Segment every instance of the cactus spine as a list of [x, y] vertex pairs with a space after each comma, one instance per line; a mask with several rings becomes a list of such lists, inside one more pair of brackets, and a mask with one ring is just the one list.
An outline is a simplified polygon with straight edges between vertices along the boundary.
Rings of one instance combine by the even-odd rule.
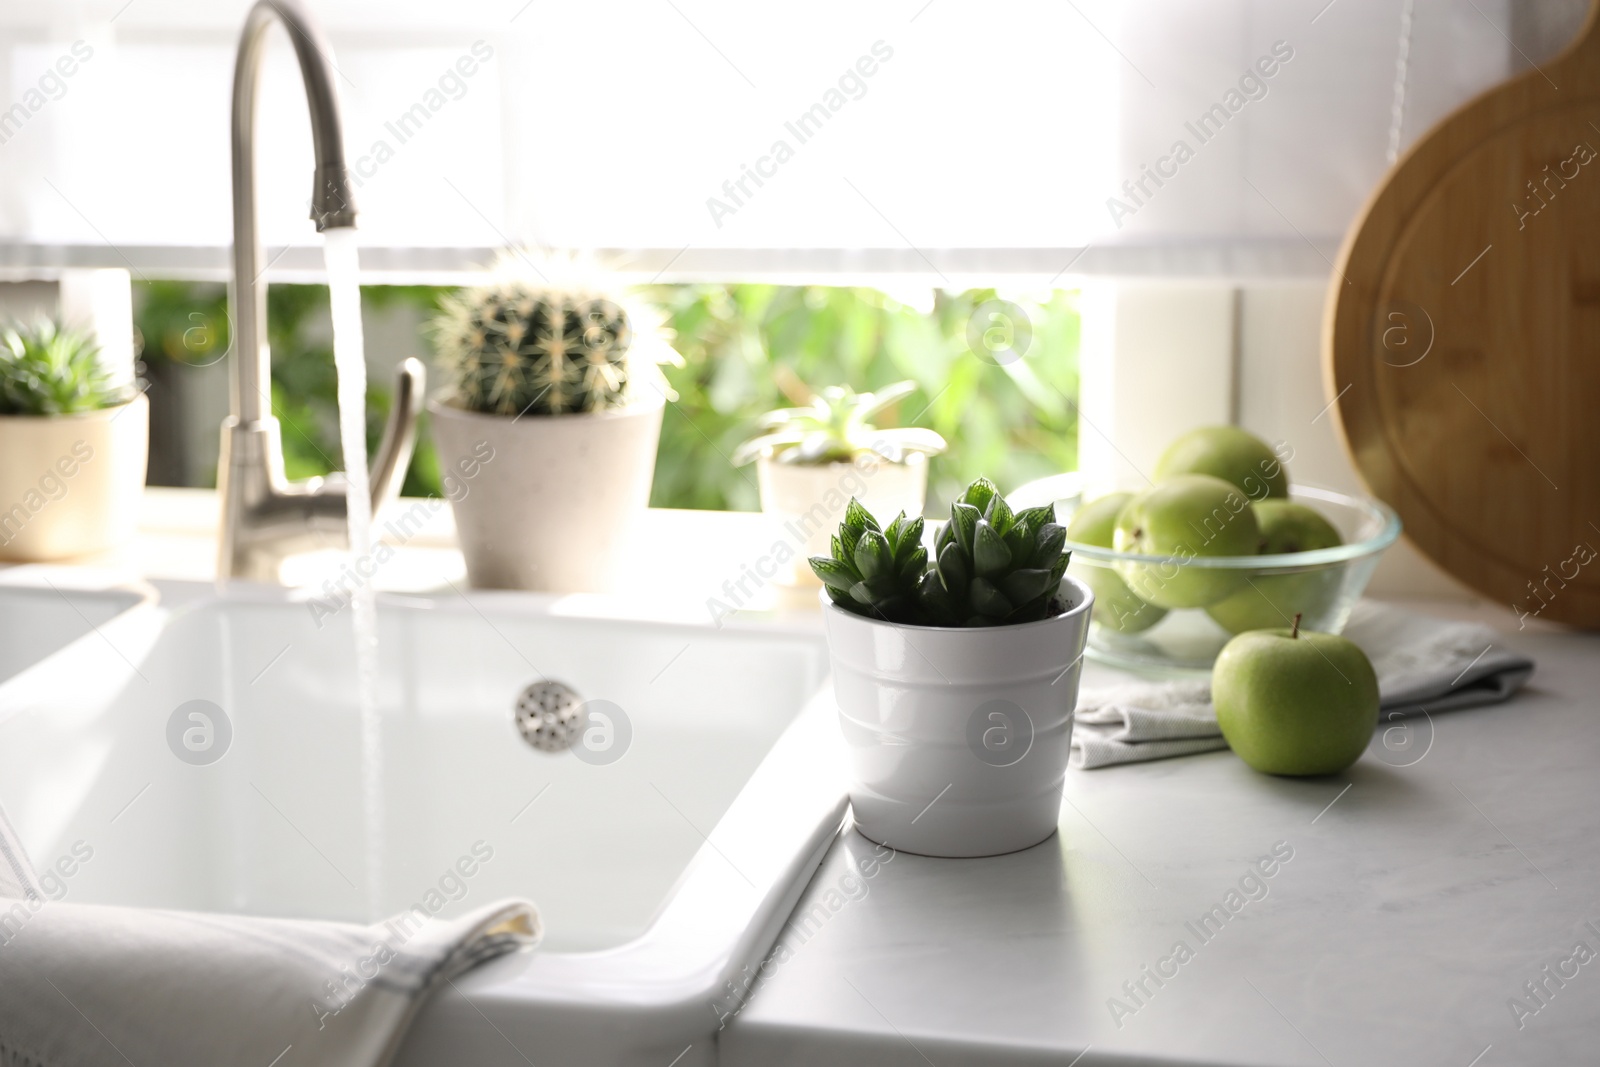
[[594, 291], [540, 287], [518, 280], [501, 282], [467, 289], [445, 299], [433, 324], [436, 348], [445, 367], [455, 380], [455, 404], [470, 411], [514, 416], [590, 412], [620, 406], [629, 377], [627, 356], [633, 340], [633, 327], [622, 305]]

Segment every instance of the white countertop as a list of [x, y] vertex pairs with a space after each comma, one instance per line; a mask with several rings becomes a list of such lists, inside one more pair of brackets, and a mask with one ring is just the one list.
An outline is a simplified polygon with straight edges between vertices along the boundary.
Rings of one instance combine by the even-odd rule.
[[[1335, 779], [1282, 780], [1254, 773], [1229, 752], [1069, 774], [1059, 834], [1029, 851], [989, 860], [949, 860], [900, 855], [870, 867], [882, 850], [849, 830], [824, 861], [782, 939], [791, 953], [767, 967], [746, 1007], [720, 1035], [723, 1065], [905, 1065], [1030, 1064], [1452, 1065], [1593, 1063], [1600, 1027], [1600, 635], [1514, 632], [1505, 641], [1539, 661], [1530, 687], [1507, 705], [1438, 715], [1428, 755], [1410, 767], [1389, 766], [1373, 751]], [[1202, 941], [1193, 926], [1275, 848], [1291, 854], [1228, 921]], [[1561, 963], [1581, 940], [1597, 954], [1588, 964]], [[1545, 964], [1577, 972], [1562, 989], [1540, 972]], [[1522, 986], [1542, 978], [1553, 992], [1540, 1007]], [[1517, 1019], [1507, 1002], [1514, 996], [1538, 1011]], [[1185, 963], [1171, 957], [1180, 939], [1193, 954]], [[1158, 986], [1143, 967], [1176, 973]], [[1123, 987], [1144, 980], [1136, 1001]]]
[[[575, 594], [570, 598], [572, 609], [627, 616], [637, 612], [694, 622], [715, 621], [737, 611], [747, 617], [821, 622], [815, 589], [793, 590], [761, 577], [780, 534], [779, 521], [759, 513], [648, 509], [635, 532], [634, 546], [627, 551], [616, 591], [610, 594]], [[47, 565], [75, 567], [100, 581], [170, 580], [212, 582], [216, 577], [219, 503], [213, 490], [146, 487], [141, 505], [138, 535], [131, 543], [101, 554]], [[405, 593], [462, 591], [468, 588], [463, 558], [457, 546], [451, 507], [441, 499], [402, 498], [387, 505], [377, 517], [377, 538], [397, 549], [378, 569], [373, 583], [379, 591]], [[301, 554], [284, 565], [285, 582], [315, 592], [338, 574], [347, 557], [342, 547], [330, 543], [328, 550]], [[29, 565], [0, 563], [0, 571]]]
[[[1579, 940], [1600, 951], [1600, 639], [1536, 623], [1520, 634], [1509, 611], [1440, 601], [1412, 607], [1490, 622], [1539, 662], [1532, 684], [1511, 704], [1439, 715], [1428, 755], [1410, 767], [1389, 766], [1373, 753], [1333, 780], [1276, 780], [1252, 772], [1228, 752], [1069, 775], [1059, 835], [1026, 852], [980, 861], [891, 856], [849, 830], [833, 846], [742, 1009], [719, 1035], [721, 1062], [730, 1066], [1039, 1064], [1448, 1065], [1455, 1067], [1592, 1062], [1600, 1022], [1600, 954], [1561, 987], [1540, 968], [1561, 966]], [[815, 619], [815, 597], [746, 579], [770, 541], [761, 515], [652, 511], [624, 598], [597, 598], [598, 612], [644, 601], [705, 620], [714, 600], [776, 618]], [[139, 541], [86, 566], [148, 578], [210, 579], [214, 576], [216, 495], [190, 490], [149, 490]], [[466, 588], [447, 507], [438, 507], [378, 575], [379, 588], [404, 591]], [[1202, 941], [1193, 927], [1275, 847], [1293, 852], [1219, 930]], [[1542, 979], [1553, 993], [1540, 1006], [1523, 986]], [[1086, 684], [1106, 680], [1102, 667], [1088, 666]], [[1193, 956], [1180, 964], [1171, 955], [1181, 940]], [[1527, 1004], [1519, 1028], [1509, 998]], [[1144, 967], [1168, 971], [1159, 987]]]

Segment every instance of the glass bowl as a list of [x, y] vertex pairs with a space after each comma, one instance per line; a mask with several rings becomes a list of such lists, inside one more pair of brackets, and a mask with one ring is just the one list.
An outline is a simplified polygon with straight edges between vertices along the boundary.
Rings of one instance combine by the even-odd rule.
[[[1382, 502], [1308, 486], [1294, 486], [1289, 499], [1314, 508], [1337, 529], [1344, 543], [1335, 547], [1295, 553], [1244, 557], [1179, 558], [1141, 555], [1067, 541], [1072, 557], [1068, 571], [1095, 590], [1096, 600], [1088, 638], [1088, 654], [1094, 659], [1139, 672], [1182, 676], [1208, 673], [1218, 653], [1236, 631], [1289, 626], [1295, 613], [1302, 614], [1302, 629], [1339, 634], [1383, 553], [1399, 537], [1400, 518]], [[1141, 600], [1134, 591], [1142, 583], [1180, 582], [1213, 590], [1207, 606], [1162, 610]], [[1071, 504], [1058, 510], [1063, 524], [1070, 518]]]

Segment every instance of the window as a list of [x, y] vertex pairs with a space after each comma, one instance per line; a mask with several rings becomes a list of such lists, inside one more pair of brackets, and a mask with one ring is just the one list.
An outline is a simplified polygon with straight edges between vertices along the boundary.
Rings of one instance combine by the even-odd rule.
[[[805, 402], [808, 388], [845, 381], [863, 390], [910, 378], [920, 387], [885, 418], [932, 427], [953, 444], [930, 468], [933, 499], [941, 506], [974, 477], [985, 473], [1010, 485], [1076, 467], [1078, 306], [1075, 294], [1057, 291], [1000, 295], [991, 290], [947, 291], [906, 286], [892, 295], [873, 288], [700, 283], [654, 287], [685, 363], [665, 370], [677, 397], [663, 425], [652, 498], [656, 507], [754, 510], [757, 506], [754, 470], [734, 467], [727, 460], [764, 410]], [[216, 282], [135, 282], [135, 310], [153, 411], [150, 480], [152, 484], [214, 486], [219, 424], [227, 412], [225, 352], [228, 344], [225, 288]], [[321, 475], [341, 467], [327, 291], [320, 285], [273, 285], [269, 291], [269, 338], [273, 351], [273, 409], [280, 422], [289, 477]], [[424, 325], [445, 289], [426, 286], [371, 286], [362, 293], [371, 373], [368, 426], [373, 445], [390, 401], [386, 383], [393, 364], [410, 355], [429, 360]], [[440, 493], [438, 464], [425, 426], [403, 492], [408, 496]], [[972, 359], [972, 330], [1006, 330], [1005, 349], [988, 361]]]
[[[1318, 275], [1383, 167], [1394, 131], [1401, 147], [1460, 101], [1552, 51], [1575, 25], [1570, 0], [1340, 0], [1289, 4], [1264, 0], [1018, 0], [979, 7], [958, 0], [750, 5], [726, 0], [610, 0], [583, 4], [514, 0], [321, 0], [314, 4], [334, 47], [369, 268], [417, 272], [473, 265], [505, 243], [612, 250], [632, 269], [657, 280], [854, 278], [889, 273], [924, 275], [947, 287], [1009, 275]], [[221, 270], [229, 233], [228, 109], [233, 51], [245, 1], [142, 0], [75, 21], [46, 7], [11, 13], [0, 58], [13, 103], [0, 127], [0, 237], [11, 265], [60, 260], [197, 274]], [[307, 119], [288, 48], [274, 46], [262, 98], [260, 161], [263, 236], [288, 273], [319, 269], [304, 205], [311, 168]], [[1398, 124], [1395, 89], [1405, 51]]]

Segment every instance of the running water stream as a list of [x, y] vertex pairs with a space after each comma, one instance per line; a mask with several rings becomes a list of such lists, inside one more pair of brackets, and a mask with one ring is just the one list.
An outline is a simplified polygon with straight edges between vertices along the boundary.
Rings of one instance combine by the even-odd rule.
[[[366, 371], [359, 288], [359, 257], [354, 228], [333, 228], [323, 232], [325, 262], [328, 275], [334, 339], [340, 433], [348, 496], [348, 522], [351, 560], [358, 561], [371, 556], [372, 546], [372, 514], [366, 443]], [[383, 914], [384, 819], [381, 722], [377, 702], [377, 639], [375, 596], [371, 584], [361, 579], [365, 567], [351, 566], [356, 576], [351, 603], [354, 636], [361, 739], [361, 784], [364, 820], [366, 903], [369, 920], [376, 921]]]

